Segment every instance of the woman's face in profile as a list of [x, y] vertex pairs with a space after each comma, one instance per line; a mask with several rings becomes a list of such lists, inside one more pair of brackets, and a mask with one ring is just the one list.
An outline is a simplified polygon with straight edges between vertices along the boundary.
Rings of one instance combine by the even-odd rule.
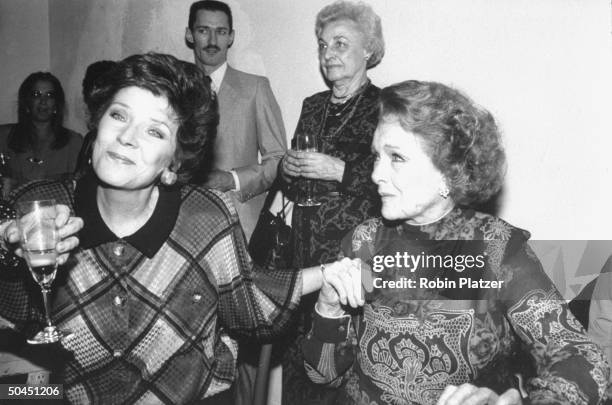
[[56, 93], [53, 83], [45, 80], [38, 80], [31, 89], [29, 107], [32, 120], [38, 122], [47, 122], [51, 120], [56, 110], [56, 101], [55, 97]]
[[349, 80], [365, 72], [367, 62], [366, 57], [368, 53], [365, 48], [365, 39], [355, 22], [348, 20], [339, 20], [327, 23], [321, 32], [318, 39], [319, 59], [322, 72], [329, 81], [334, 82], [342, 80]]
[[157, 96], [147, 90], [137, 87], [126, 87], [117, 92], [108, 108], [100, 119], [92, 156], [92, 165], [96, 174], [105, 183], [118, 189], [133, 190], [147, 188], [155, 183], [161, 173], [171, 165], [176, 152], [178, 124], [174, 113], [165, 96]]
[[376, 156], [372, 179], [377, 184], [382, 203], [382, 214], [385, 219], [392, 220], [413, 220], [418, 223], [421, 218], [428, 218], [426, 213], [444, 202], [439, 193], [440, 188], [444, 183], [444, 176], [433, 164], [430, 157], [423, 148], [420, 137], [411, 132], [407, 132], [400, 124], [397, 119], [389, 118], [382, 118], [375, 132], [372, 146]]

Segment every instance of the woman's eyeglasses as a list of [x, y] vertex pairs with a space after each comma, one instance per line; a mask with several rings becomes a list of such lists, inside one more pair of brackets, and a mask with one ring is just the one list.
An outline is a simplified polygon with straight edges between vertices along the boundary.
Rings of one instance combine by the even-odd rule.
[[56, 95], [56, 93], [52, 91], [46, 92], [34, 91], [30, 94], [32, 98], [37, 99], [55, 99]]

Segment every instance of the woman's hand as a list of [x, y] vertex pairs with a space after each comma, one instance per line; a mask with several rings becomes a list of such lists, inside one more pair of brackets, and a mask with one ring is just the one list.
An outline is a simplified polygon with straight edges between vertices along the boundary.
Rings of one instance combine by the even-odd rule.
[[436, 405], [522, 405], [522, 400], [519, 391], [515, 389], [509, 389], [500, 396], [493, 391], [487, 388], [477, 387], [471, 384], [466, 383], [459, 386], [450, 385], [446, 387], [439, 399]]
[[341, 182], [344, 174], [345, 163], [341, 159], [318, 152], [309, 152], [288, 150], [281, 164], [283, 175], [291, 177], [302, 177], [311, 179], [328, 180]]
[[[69, 206], [59, 204], [55, 206], [57, 215], [55, 220], [60, 241], [57, 243], [56, 248], [58, 255], [57, 261], [59, 265], [65, 264], [69, 256], [69, 252], [78, 246], [79, 241], [76, 235], [83, 227], [83, 220], [78, 217], [71, 217]], [[0, 227], [0, 235], [2, 235], [1, 243], [4, 248], [12, 247], [16, 246], [15, 254], [22, 257], [23, 253], [21, 249], [17, 245], [20, 240], [19, 230], [15, 220], [11, 220], [3, 223]]]
[[294, 178], [300, 177], [300, 167], [299, 160], [296, 156], [297, 152], [293, 150], [287, 150], [287, 151], [281, 161], [281, 175], [285, 181], [290, 182]]
[[361, 285], [361, 270], [359, 258], [352, 260], [345, 258], [340, 261], [335, 262], [325, 266], [323, 272], [323, 283], [319, 295], [317, 306], [318, 311], [324, 316], [333, 317], [342, 315], [344, 312], [341, 305], [349, 305], [354, 308], [364, 305], [364, 302]]

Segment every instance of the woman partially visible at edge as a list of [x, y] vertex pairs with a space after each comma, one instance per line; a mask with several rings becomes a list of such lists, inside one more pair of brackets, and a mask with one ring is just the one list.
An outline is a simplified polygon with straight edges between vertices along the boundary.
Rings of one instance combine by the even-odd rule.
[[[103, 78], [92, 94], [92, 127], [97, 130], [92, 153], [92, 171], [77, 181], [42, 181], [30, 183], [14, 192], [14, 202], [45, 196], [69, 207], [85, 224], [79, 235], [80, 247], [58, 271], [51, 311], [56, 326], [74, 331], [74, 337], [61, 342], [61, 349], [69, 354], [55, 376], [62, 382], [66, 401], [70, 403], [173, 403], [232, 403], [228, 397], [208, 398], [227, 391], [234, 377], [237, 346], [232, 336], [252, 336], [267, 340], [285, 327], [302, 294], [321, 288], [323, 270], [331, 282], [359, 281], [349, 260], [297, 272], [253, 267], [235, 208], [223, 194], [188, 182], [201, 169], [213, 140], [218, 119], [215, 99], [197, 67], [165, 54], [134, 55], [118, 63], [115, 70]], [[1, 315], [22, 330], [41, 318], [35, 295], [31, 297], [25, 287], [27, 272], [20, 267], [4, 270], [0, 279]]]
[[[347, 315], [332, 289], [324, 287], [319, 294], [312, 330], [304, 344], [307, 372], [314, 382], [343, 388], [338, 404], [382, 405], [387, 404], [521, 404], [523, 399], [518, 390], [516, 374], [523, 375], [528, 404], [597, 404], [602, 399], [610, 371], [601, 350], [591, 342], [527, 244], [529, 233], [493, 216], [474, 211], [470, 205], [490, 199], [502, 186], [505, 159], [498, 129], [492, 116], [459, 92], [439, 83], [406, 81], [381, 90], [380, 119], [373, 141], [376, 160], [372, 176], [382, 200], [382, 219], [371, 219], [358, 226], [343, 242], [344, 254], [372, 265], [376, 258], [406, 253], [417, 256], [438, 255], [457, 258], [479, 254], [484, 258], [481, 273], [472, 268], [459, 274], [460, 268], [419, 268], [413, 271], [389, 262], [373, 276], [395, 282], [403, 278], [417, 281], [416, 288], [375, 288], [360, 312]], [[420, 281], [458, 280], [458, 276], [501, 282], [501, 288], [453, 288], [451, 284], [438, 288], [419, 288]], [[534, 363], [532, 369], [516, 358], [525, 349]]]
[[64, 92], [58, 79], [49, 72], [37, 72], [29, 75], [20, 86], [18, 94], [18, 122], [13, 124], [0, 125], [0, 152], [5, 154], [8, 168], [8, 175], [3, 178], [3, 194], [5, 199], [11, 191], [20, 185], [32, 180], [52, 178], [70, 177], [75, 168], [77, 158], [82, 142], [82, 137], [75, 132], [63, 127], [65, 100]]
[[[343, 237], [361, 222], [380, 214], [380, 199], [370, 178], [374, 160], [371, 151], [371, 142], [378, 118], [376, 101], [381, 90], [368, 79], [368, 70], [378, 65], [384, 56], [384, 42], [380, 18], [369, 5], [359, 2], [337, 1], [325, 7], [318, 13], [315, 24], [320, 70], [331, 89], [305, 98], [292, 145], [293, 150], [288, 150], [282, 161], [280, 173], [285, 182], [285, 189], [294, 201], [304, 196], [304, 183], [299, 177], [313, 180], [315, 198], [322, 204], [317, 207], [302, 207], [294, 205], [292, 223], [294, 266], [300, 268], [336, 260], [340, 253], [340, 243]], [[301, 351], [301, 340], [310, 327], [310, 316], [316, 297], [304, 297], [298, 316], [298, 323], [294, 334], [285, 338], [291, 345], [283, 356], [283, 404], [297, 405], [307, 403], [323, 404], [336, 394], [331, 390], [323, 390], [310, 382], [304, 372]], [[308, 133], [317, 137], [319, 152], [296, 152], [296, 136], [301, 133]]]

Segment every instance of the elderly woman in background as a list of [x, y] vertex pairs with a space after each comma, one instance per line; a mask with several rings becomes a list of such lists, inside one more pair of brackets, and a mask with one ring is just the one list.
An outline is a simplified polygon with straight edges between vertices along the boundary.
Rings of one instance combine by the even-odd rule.
[[58, 79], [49, 72], [37, 72], [29, 75], [20, 86], [18, 96], [18, 123], [0, 126], [0, 152], [6, 156], [8, 161], [8, 172], [4, 174], [3, 185], [3, 196], [7, 196], [10, 190], [28, 181], [46, 178], [56, 178], [69, 175], [74, 171], [82, 140], [80, 135], [63, 127], [63, 118], [65, 102], [64, 92]]
[[[215, 99], [198, 68], [168, 55], [149, 54], [132, 56], [120, 62], [95, 88], [90, 101], [92, 127], [97, 131], [92, 152], [92, 172], [77, 181], [40, 181], [21, 188], [12, 196], [17, 202], [30, 199], [34, 196], [51, 198], [70, 207], [85, 223], [79, 235], [80, 247], [61, 270], [54, 286], [55, 298], [50, 311], [58, 327], [73, 330], [74, 337], [61, 342], [61, 347], [70, 354], [57, 374], [63, 384], [65, 397], [70, 403], [163, 403], [184, 404], [217, 394], [229, 388], [235, 373], [237, 344], [229, 335], [269, 338], [285, 326], [302, 293], [312, 292], [322, 284], [322, 272], [318, 267], [300, 271], [255, 270], [246, 249], [246, 243], [235, 209], [222, 193], [188, 183], [193, 175], [201, 171], [205, 149], [211, 148], [218, 119]], [[25, 288], [22, 270], [6, 270], [0, 280], [2, 303], [0, 314], [22, 329], [38, 313]], [[335, 273], [350, 271], [350, 260], [327, 266], [326, 274], [333, 278]]]
[[[370, 219], [358, 226], [343, 243], [344, 253], [372, 266], [374, 282], [361, 311], [347, 314], [339, 303], [335, 290], [324, 286], [319, 295], [311, 331], [304, 345], [308, 374], [318, 383], [344, 387], [339, 404], [521, 404], [515, 373], [525, 377], [525, 392], [531, 404], [596, 404], [602, 397], [609, 373], [601, 350], [587, 338], [582, 327], [569, 311], [563, 298], [545, 274], [537, 258], [527, 244], [528, 233], [498, 218], [471, 210], [471, 205], [488, 199], [501, 188], [505, 161], [498, 129], [492, 116], [459, 92], [439, 83], [408, 81], [381, 90], [381, 118], [373, 140], [376, 161], [372, 176], [382, 200], [382, 219]], [[405, 254], [423, 258], [440, 256], [451, 263], [407, 269], [405, 263], [393, 259]], [[515, 369], [530, 362], [516, 360], [521, 348], [527, 349], [535, 363], [532, 370]], [[477, 284], [452, 285], [447, 281], [459, 281], [469, 278]], [[469, 270], [464, 267], [469, 254], [476, 258]], [[401, 282], [398, 289], [383, 281]]]
[[[339, 1], [325, 7], [318, 13], [315, 24], [320, 70], [331, 89], [314, 95], [305, 99], [292, 143], [293, 150], [288, 150], [282, 161], [281, 172], [288, 192], [296, 199], [304, 195], [304, 183], [300, 178], [312, 180], [315, 198], [321, 203], [318, 207], [294, 206], [292, 222], [294, 263], [296, 267], [311, 266], [337, 259], [340, 252], [340, 242], [347, 233], [364, 220], [379, 213], [379, 198], [370, 177], [374, 159], [370, 149], [378, 118], [376, 101], [380, 90], [370, 82], [366, 72], [380, 63], [384, 53], [384, 43], [380, 19], [368, 4]], [[322, 391], [312, 384], [304, 373], [300, 345], [316, 297], [304, 298], [296, 337], [287, 338], [296, 341], [283, 360], [283, 403], [294, 405], [310, 401], [321, 403], [323, 394], [309, 391]], [[296, 135], [306, 133], [316, 136], [318, 143], [318, 152], [296, 151]]]

